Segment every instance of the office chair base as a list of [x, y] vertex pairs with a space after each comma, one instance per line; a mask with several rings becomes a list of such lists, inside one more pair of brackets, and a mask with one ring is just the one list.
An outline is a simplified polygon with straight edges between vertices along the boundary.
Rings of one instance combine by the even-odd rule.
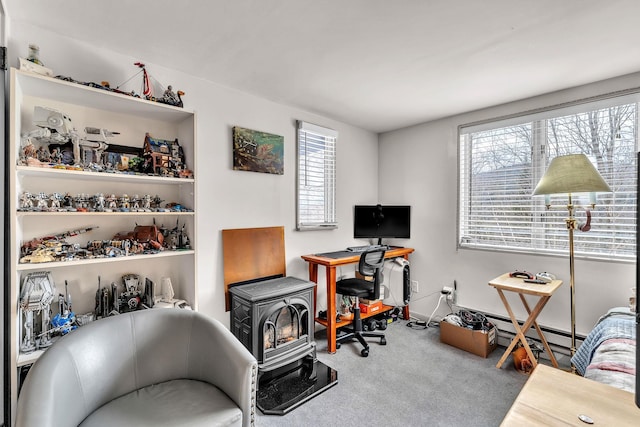
[[366, 337], [375, 337], [380, 338], [379, 345], [386, 345], [387, 343], [385, 335], [379, 332], [370, 331], [354, 331], [351, 329], [343, 328], [347, 330], [347, 332], [345, 335], [339, 336], [336, 340], [336, 349], [340, 348], [342, 343], [346, 341], [352, 341], [356, 340], [364, 347], [361, 351], [361, 357], [368, 357], [369, 353], [369, 345], [365, 338]]

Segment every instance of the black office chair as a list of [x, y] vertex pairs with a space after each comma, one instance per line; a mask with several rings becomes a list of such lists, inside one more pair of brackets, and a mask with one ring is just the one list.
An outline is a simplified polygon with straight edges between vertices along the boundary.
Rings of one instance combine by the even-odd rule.
[[356, 340], [364, 347], [361, 351], [362, 357], [367, 357], [369, 353], [369, 346], [364, 337], [379, 337], [381, 345], [386, 345], [386, 339], [384, 333], [377, 331], [364, 331], [362, 327], [362, 322], [360, 314], [359, 298], [365, 298], [373, 300], [379, 299], [380, 295], [380, 285], [382, 282], [382, 270], [384, 263], [385, 249], [381, 248], [377, 248], [362, 252], [358, 266], [358, 271], [364, 277], [373, 276], [373, 281], [357, 278], [348, 278], [336, 282], [336, 293], [343, 295], [354, 296], [356, 299], [353, 308], [353, 319], [352, 328], [343, 328], [347, 333], [336, 338], [336, 348], [340, 348], [342, 342]]

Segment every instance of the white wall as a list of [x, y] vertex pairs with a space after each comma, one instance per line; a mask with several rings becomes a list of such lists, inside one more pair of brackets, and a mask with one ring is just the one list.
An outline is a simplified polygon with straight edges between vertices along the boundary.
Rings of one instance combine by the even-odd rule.
[[[413, 205], [412, 239], [395, 243], [416, 248], [412, 257], [412, 278], [420, 282], [420, 294], [414, 294], [411, 311], [426, 316], [434, 310], [440, 288], [457, 280], [460, 305], [487, 312], [505, 314], [504, 309], [495, 291], [486, 285], [489, 279], [516, 268], [556, 273], [568, 283], [568, 259], [464, 250], [456, 251], [457, 131], [458, 125], [636, 86], [640, 80], [640, 75], [629, 76], [386, 133], [379, 136], [352, 126], [246, 94], [182, 73], [147, 63], [149, 73], [160, 82], [185, 91], [185, 106], [198, 112], [198, 170], [198, 270], [200, 310], [228, 324], [228, 314], [224, 311], [222, 259], [220, 229], [284, 225], [285, 231], [288, 274], [307, 278], [307, 267], [299, 255], [340, 249], [355, 243], [352, 237], [352, 206], [359, 203], [404, 203]], [[295, 232], [295, 122], [297, 118], [338, 130], [338, 213], [339, 229], [330, 231]], [[133, 62], [146, 60], [95, 48], [80, 41], [60, 36], [17, 21], [11, 21], [8, 49], [10, 65], [17, 66], [17, 56], [25, 56], [29, 42], [40, 45], [41, 60], [57, 74], [70, 76], [78, 80], [99, 82], [107, 79], [115, 86], [137, 73]], [[576, 260], [576, 272], [578, 333], [586, 333], [601, 314], [612, 306], [625, 305], [634, 281], [634, 265]], [[232, 170], [231, 128], [236, 125], [285, 136], [285, 174], [281, 176]], [[540, 324], [564, 330], [569, 328], [569, 293], [566, 285], [551, 300], [540, 317]], [[325, 308], [324, 271], [320, 271], [318, 309]]]
[[[409, 201], [413, 204], [412, 239], [406, 244], [415, 247], [416, 251], [412, 256], [412, 278], [420, 282], [420, 293], [414, 295], [411, 310], [414, 314], [429, 316], [435, 308], [442, 286], [451, 286], [456, 279], [458, 287], [458, 302], [462, 306], [490, 313], [507, 314], [495, 290], [487, 285], [488, 280], [515, 269], [524, 269], [532, 272], [549, 271], [557, 274], [565, 283], [551, 299], [539, 318], [539, 324], [566, 331], [570, 329], [569, 257], [533, 256], [473, 250], [456, 250], [457, 206], [457, 129], [459, 125], [571, 101], [640, 85], [640, 73], [632, 75], [453, 117], [391, 132], [380, 135], [380, 200], [384, 202]], [[576, 285], [577, 334], [586, 334], [593, 326], [598, 317], [614, 306], [626, 306], [635, 280], [635, 264], [594, 261], [577, 259], [575, 267]], [[519, 300], [510, 295], [510, 303], [520, 318], [525, 319], [526, 315]], [[437, 312], [441, 316], [448, 312], [446, 307]]]
[[[308, 278], [308, 268], [301, 255], [339, 249], [352, 244], [352, 210], [355, 203], [377, 202], [377, 166], [378, 160], [377, 135], [355, 127], [243, 93], [182, 73], [147, 63], [148, 72], [165, 86], [171, 84], [175, 90], [183, 90], [185, 107], [197, 111], [197, 230], [197, 275], [199, 283], [199, 310], [229, 324], [229, 315], [224, 310], [221, 229], [284, 225], [288, 275]], [[340, 226], [338, 230], [301, 232], [295, 231], [295, 122], [297, 118], [338, 130], [337, 161], [338, 175], [337, 215]], [[80, 41], [60, 36], [17, 21], [12, 21], [8, 48], [10, 64], [17, 67], [17, 56], [26, 57], [29, 42], [40, 45], [40, 60], [56, 74], [70, 76], [77, 80], [99, 82], [107, 79], [113, 87], [125, 81], [138, 72], [133, 62], [145, 61], [145, 57], [133, 58], [114, 52], [96, 49]], [[285, 175], [273, 175], [232, 170], [232, 152], [231, 129], [235, 125], [285, 136]], [[318, 309], [326, 307], [325, 287], [319, 286]], [[135, 89], [139, 92], [141, 77], [137, 77]]]

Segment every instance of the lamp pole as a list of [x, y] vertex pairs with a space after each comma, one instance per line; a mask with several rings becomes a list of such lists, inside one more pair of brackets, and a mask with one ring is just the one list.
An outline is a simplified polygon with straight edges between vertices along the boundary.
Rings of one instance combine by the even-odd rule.
[[[566, 223], [569, 235], [569, 252], [570, 274], [570, 293], [571, 315], [571, 347], [570, 349], [572, 358], [576, 352], [576, 336], [575, 331], [576, 327], [575, 312], [575, 288], [574, 265], [574, 231], [576, 227], [576, 220], [574, 214], [574, 206], [572, 202], [572, 196], [570, 192], [568, 195], [568, 203], [567, 208], [569, 214]], [[572, 372], [575, 373], [576, 371], [575, 365], [571, 363]]]

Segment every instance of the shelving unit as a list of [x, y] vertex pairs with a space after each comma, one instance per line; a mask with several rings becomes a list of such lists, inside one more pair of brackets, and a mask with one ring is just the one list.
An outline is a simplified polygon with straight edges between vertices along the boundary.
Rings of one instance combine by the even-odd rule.
[[[142, 148], [146, 132], [157, 138], [173, 141], [177, 138], [184, 152], [186, 166], [194, 172], [196, 153], [196, 114], [188, 110], [26, 72], [11, 69], [8, 168], [9, 215], [10, 225], [9, 258], [7, 266], [10, 270], [9, 295], [10, 319], [9, 323], [10, 343], [9, 349], [11, 414], [13, 424], [19, 385], [19, 368], [33, 363], [45, 349], [23, 354], [20, 350], [22, 319], [17, 305], [24, 276], [35, 271], [50, 271], [56, 285], [56, 297], [52, 305], [53, 316], [57, 311], [57, 294], [64, 294], [66, 280], [76, 315], [94, 311], [99, 276], [102, 287], [115, 283], [122, 287], [122, 275], [132, 273], [156, 283], [156, 292], [161, 294], [160, 283], [161, 277], [170, 277], [177, 299], [185, 299], [193, 309], [197, 309], [196, 246], [196, 179], [44, 168], [17, 165], [21, 149], [21, 135], [37, 128], [33, 123], [34, 106], [43, 106], [63, 112], [72, 119], [73, 126], [81, 135], [84, 127], [95, 127], [120, 132], [112, 140], [113, 144]], [[112, 239], [116, 233], [133, 230], [136, 225], [153, 225], [170, 227], [184, 226], [191, 243], [191, 249], [106, 258], [96, 258], [40, 263], [20, 263], [22, 243], [40, 237], [88, 227], [94, 227], [88, 232], [64, 240], [85, 247], [88, 241]], [[185, 212], [48, 212], [20, 210], [20, 197], [23, 192], [50, 194], [54, 192], [75, 194], [158, 195], [165, 202], [176, 202], [192, 210]]]

